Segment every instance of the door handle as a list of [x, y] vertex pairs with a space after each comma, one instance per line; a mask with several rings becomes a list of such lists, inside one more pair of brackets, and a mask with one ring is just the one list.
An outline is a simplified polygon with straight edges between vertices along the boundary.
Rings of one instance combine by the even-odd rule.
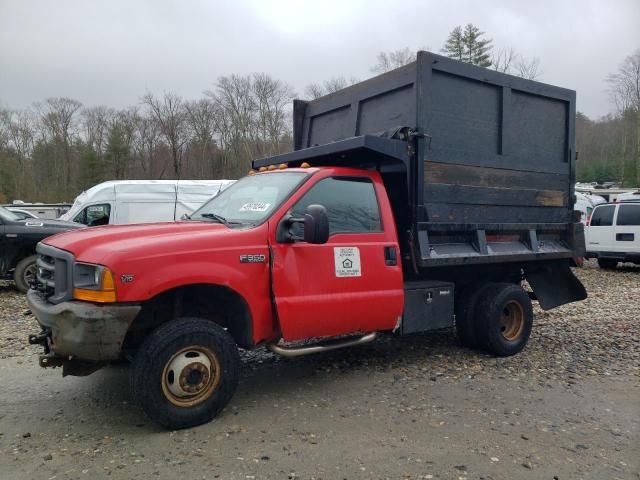
[[397, 265], [397, 254], [395, 246], [385, 246], [384, 251], [385, 265], [389, 266], [393, 266]]

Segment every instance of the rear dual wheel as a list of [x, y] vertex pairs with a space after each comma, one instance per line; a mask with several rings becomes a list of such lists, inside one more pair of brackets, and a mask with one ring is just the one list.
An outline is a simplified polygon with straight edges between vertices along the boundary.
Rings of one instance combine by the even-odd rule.
[[529, 296], [519, 285], [508, 283], [491, 283], [474, 289], [467, 290], [466, 295], [459, 300], [456, 315], [456, 323], [458, 334], [463, 344], [468, 347], [486, 350], [498, 356], [509, 356], [520, 352], [528, 342], [533, 324], [533, 310]]
[[186, 428], [208, 422], [220, 413], [235, 393], [239, 379], [240, 361], [237, 347], [232, 337], [222, 328], [211, 321], [195, 318], [181, 318], [168, 323], [155, 330], [143, 343], [136, 354], [131, 371], [131, 389], [133, 398], [153, 421], [172, 429]]

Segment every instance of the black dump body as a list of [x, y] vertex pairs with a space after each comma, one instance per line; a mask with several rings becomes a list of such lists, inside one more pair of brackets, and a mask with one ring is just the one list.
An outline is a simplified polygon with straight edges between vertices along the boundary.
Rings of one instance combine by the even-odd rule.
[[410, 252], [416, 271], [428, 267], [564, 259], [581, 256], [584, 249], [582, 225], [573, 220], [575, 155], [575, 92], [474, 66], [427, 52], [418, 52], [416, 62], [312, 101], [294, 101], [294, 152], [254, 161], [254, 168], [282, 163], [295, 166], [308, 161], [312, 166], [329, 165], [374, 168], [381, 172], [389, 191], [405, 253]]

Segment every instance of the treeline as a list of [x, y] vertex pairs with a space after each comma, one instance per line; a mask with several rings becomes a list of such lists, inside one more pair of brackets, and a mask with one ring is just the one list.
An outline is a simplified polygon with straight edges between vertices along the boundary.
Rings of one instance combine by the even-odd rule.
[[616, 113], [595, 121], [578, 112], [576, 125], [577, 147], [579, 154], [577, 165], [577, 176], [579, 181], [589, 182], [596, 181], [616, 181], [627, 187], [640, 187], [640, 48], [624, 60], [616, 72], [608, 76], [609, 91]]
[[[117, 179], [196, 179], [237, 178], [246, 174], [252, 159], [288, 151], [292, 148], [291, 102], [296, 94], [289, 85], [266, 74], [220, 76], [212, 91], [205, 91], [201, 99], [189, 101], [174, 93], [142, 95], [138, 105], [119, 110], [104, 106], [84, 106], [76, 100], [68, 98], [49, 98], [25, 109], [15, 110], [0, 107], [0, 203], [16, 199], [45, 202], [70, 201], [81, 191], [104, 180]], [[578, 181], [615, 180], [630, 186], [640, 186], [640, 49], [626, 59], [617, 71], [607, 77], [616, 113], [598, 120], [592, 120], [579, 113], [577, 119]], [[529, 61], [510, 48], [494, 52], [491, 43], [477, 27], [471, 24], [452, 30], [441, 52], [453, 58], [531, 79], [541, 76], [538, 58]], [[380, 53], [371, 72], [381, 73], [415, 61], [415, 50], [406, 49]], [[335, 77], [327, 81], [308, 85], [305, 90], [305, 97], [314, 98], [335, 91], [357, 81], [353, 78]]]
[[247, 173], [250, 159], [291, 150], [290, 105], [295, 93], [290, 86], [265, 74], [246, 76], [233, 75], [219, 78], [213, 91], [207, 91], [201, 99], [188, 102], [173, 92], [158, 96], [148, 93], [142, 97], [139, 105], [120, 110], [102, 106], [84, 106], [76, 100], [68, 98], [50, 98], [22, 110], [0, 109], [0, 202], [16, 199], [31, 201], [69, 201], [80, 191], [107, 179], [174, 179], [237, 178]]

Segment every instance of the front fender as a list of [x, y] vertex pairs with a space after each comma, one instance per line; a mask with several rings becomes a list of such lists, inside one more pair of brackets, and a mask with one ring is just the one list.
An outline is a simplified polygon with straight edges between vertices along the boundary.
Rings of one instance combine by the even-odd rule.
[[272, 315], [268, 250], [265, 249], [265, 263], [241, 263], [236, 257], [237, 267], [234, 263], [190, 260], [186, 262], [166, 262], [161, 265], [154, 261], [155, 268], [130, 267], [126, 270], [119, 268], [114, 273], [116, 278], [118, 302], [144, 303], [162, 293], [177, 288], [197, 284], [217, 285], [227, 287], [242, 297], [248, 305], [253, 323], [254, 341], [258, 342], [271, 336], [274, 324]]

